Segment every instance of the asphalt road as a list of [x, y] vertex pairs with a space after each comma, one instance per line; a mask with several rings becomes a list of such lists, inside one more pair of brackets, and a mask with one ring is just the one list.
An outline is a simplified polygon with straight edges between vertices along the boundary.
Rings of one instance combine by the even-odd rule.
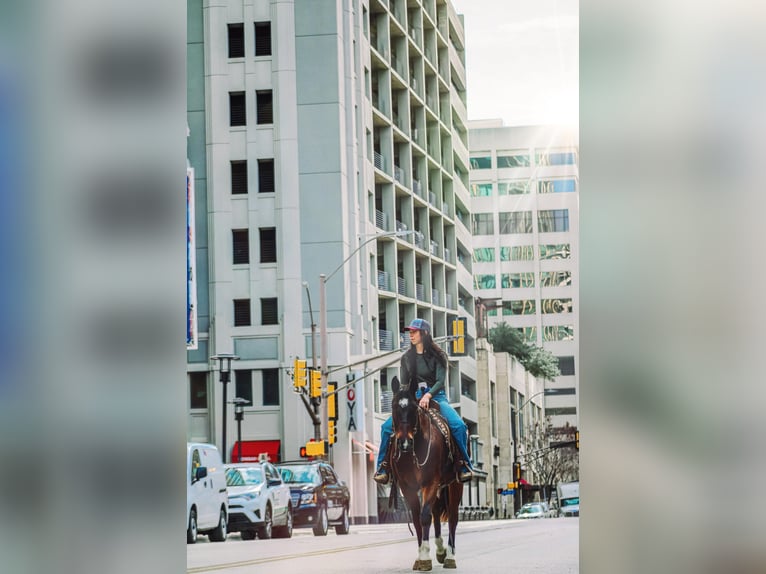
[[[352, 525], [349, 535], [337, 536], [332, 529], [326, 537], [314, 537], [310, 529], [296, 529], [292, 539], [242, 541], [237, 534], [231, 534], [225, 543], [211, 543], [202, 535], [196, 545], [187, 545], [187, 573], [192, 574], [214, 572], [230, 574], [261, 573], [337, 574], [410, 573], [417, 554], [417, 543], [405, 524], [381, 525]], [[456, 544], [457, 569], [448, 572], [464, 573], [578, 574], [578, 550], [579, 518], [557, 518], [532, 520], [506, 520], [463, 522], [458, 525]], [[434, 571], [444, 570], [435, 560], [435, 546], [432, 541], [431, 550]]]

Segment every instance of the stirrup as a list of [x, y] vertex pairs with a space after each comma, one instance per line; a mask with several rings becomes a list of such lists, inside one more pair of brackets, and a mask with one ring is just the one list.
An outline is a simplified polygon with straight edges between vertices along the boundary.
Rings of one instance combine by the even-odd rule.
[[460, 470], [458, 474], [459, 480], [462, 482], [467, 482], [471, 480], [474, 476], [473, 470], [464, 463], [463, 463]]
[[373, 477], [374, 481], [379, 484], [384, 485], [388, 484], [390, 477], [386, 467], [385, 463], [383, 463], [376, 472]]

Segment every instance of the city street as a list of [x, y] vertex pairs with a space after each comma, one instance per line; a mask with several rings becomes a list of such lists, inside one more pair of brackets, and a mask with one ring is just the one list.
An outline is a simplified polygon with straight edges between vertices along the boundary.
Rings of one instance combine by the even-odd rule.
[[[295, 529], [292, 539], [242, 541], [238, 534], [231, 534], [225, 543], [210, 543], [201, 535], [196, 545], [187, 545], [187, 573], [222, 572], [236, 574], [259, 572], [329, 574], [344, 573], [410, 573], [417, 554], [417, 545], [406, 524], [386, 524], [382, 525], [352, 525], [349, 535], [337, 536], [332, 529], [326, 537], [315, 537], [310, 529]], [[458, 572], [470, 573], [569, 574], [578, 572], [578, 550], [579, 518], [556, 518], [554, 519], [481, 521], [465, 522], [458, 524], [456, 557]], [[444, 569], [436, 562], [434, 544], [431, 540], [433, 571]]]

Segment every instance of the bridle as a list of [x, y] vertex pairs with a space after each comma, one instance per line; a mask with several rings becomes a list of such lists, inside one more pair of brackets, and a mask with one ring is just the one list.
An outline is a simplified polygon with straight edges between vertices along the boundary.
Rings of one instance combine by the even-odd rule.
[[[422, 469], [426, 464], [430, 458], [431, 446], [432, 441], [431, 436], [432, 428], [433, 424], [431, 420], [431, 416], [428, 409], [422, 409], [418, 404], [416, 407], [416, 423], [413, 428], [413, 440], [412, 457], [418, 468]], [[421, 409], [424, 413], [429, 423], [429, 437], [426, 455], [422, 462], [418, 461], [414, 443], [415, 437], [419, 431], [420, 413]], [[397, 440], [396, 445], [395, 461], [399, 461], [402, 453]]]

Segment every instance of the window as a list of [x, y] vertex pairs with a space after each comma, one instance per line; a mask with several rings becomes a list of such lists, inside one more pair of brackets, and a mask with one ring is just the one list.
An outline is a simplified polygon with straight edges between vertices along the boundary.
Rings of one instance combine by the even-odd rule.
[[473, 221], [473, 235], [494, 235], [494, 228], [493, 213], [477, 213], [472, 215]]
[[570, 286], [572, 281], [571, 272], [567, 271], [556, 271], [552, 272], [541, 272], [541, 287], [549, 287]]
[[573, 386], [569, 388], [551, 388], [545, 389], [545, 396], [555, 396], [574, 395], [576, 394], [576, 390]]
[[538, 227], [540, 233], [549, 232], [564, 232], [569, 231], [569, 222], [568, 209], [563, 209], [559, 210], [542, 210], [538, 212]]
[[536, 160], [538, 165], [543, 166], [572, 165], [576, 164], [577, 159], [577, 155], [575, 151], [538, 151], [536, 154]]
[[511, 155], [497, 155], [497, 162], [498, 168], [506, 168], [525, 167], [530, 166], [530, 156], [527, 154], [515, 154]]
[[570, 244], [540, 244], [539, 248], [540, 250], [540, 260], [547, 260], [570, 259]]
[[273, 124], [273, 96], [271, 90], [256, 91], [257, 115], [257, 125]]
[[559, 298], [557, 299], [543, 299], [541, 302], [542, 313], [547, 314], [568, 313], [572, 313], [572, 298], [565, 299]]
[[207, 372], [189, 372], [190, 396], [190, 409], [208, 409]]
[[507, 273], [502, 275], [502, 288], [517, 288], [534, 287], [534, 272], [528, 272], [526, 273]]
[[234, 370], [235, 382], [235, 397], [240, 397], [247, 400], [249, 403], [248, 407], [253, 405], [252, 386], [252, 370]]
[[276, 232], [275, 228], [259, 228], [260, 254], [260, 263], [277, 263], [276, 240]]
[[561, 375], [575, 375], [575, 369], [574, 356], [561, 356], [557, 358], [559, 363], [559, 368]]
[[233, 258], [233, 264], [249, 264], [249, 233], [247, 229], [240, 229], [238, 230], [232, 230]]
[[279, 406], [280, 402], [279, 383], [279, 369], [265, 369], [261, 371], [262, 379], [262, 388], [263, 406]]
[[258, 193], [273, 193], [275, 190], [274, 165], [274, 159], [265, 159], [263, 160], [258, 160]]
[[478, 248], [474, 249], [474, 260], [477, 262], [491, 262], [495, 260], [495, 252], [494, 248], [488, 247]]
[[556, 407], [554, 408], [546, 408], [546, 415], [552, 415], [550, 416], [561, 415], [576, 415], [576, 407]]
[[248, 194], [247, 160], [243, 160], [241, 161], [231, 161], [231, 194]]
[[534, 250], [532, 245], [523, 245], [521, 246], [505, 247], [501, 248], [501, 261], [529, 261], [534, 260]]
[[492, 183], [481, 183], [477, 184], [475, 183], [470, 186], [471, 197], [487, 197], [492, 195]]
[[521, 212], [499, 212], [499, 233], [504, 234], [532, 233], [532, 211], [525, 211]]
[[503, 302], [503, 315], [524, 315], [535, 314], [536, 310], [536, 304], [535, 300], [517, 300], [511, 301]]
[[485, 169], [491, 169], [491, 156], [483, 156], [481, 157], [474, 157], [470, 158], [470, 167], [472, 170]]
[[531, 190], [530, 182], [526, 180], [521, 181], [499, 182], [498, 185], [498, 195], [502, 196], [507, 195], [514, 195], [529, 194]]
[[250, 299], [238, 299], [233, 301], [234, 309], [234, 326], [251, 326], [251, 318]]
[[261, 325], [274, 325], [278, 324], [278, 298], [261, 298]]
[[246, 97], [244, 92], [229, 92], [230, 118], [230, 126], [234, 127], [246, 125]]
[[240, 58], [245, 56], [244, 35], [244, 25], [241, 23], [237, 24], [228, 24], [228, 58]]
[[574, 340], [574, 329], [573, 325], [556, 325], [552, 326], [543, 326], [543, 341], [569, 341]]
[[519, 327], [514, 329], [520, 334], [522, 338], [525, 342], [529, 342], [536, 343], [537, 339], [537, 327]]
[[269, 56], [272, 54], [271, 31], [271, 22], [254, 22], [255, 36], [255, 57], [265, 56]]
[[556, 179], [554, 180], [538, 180], [538, 193], [542, 194], [553, 193], [561, 193], [576, 192], [576, 181], [573, 179]]
[[475, 287], [477, 289], [494, 289], [496, 286], [496, 279], [495, 275], [491, 274], [487, 274], [483, 275], [477, 275], [474, 277]]

